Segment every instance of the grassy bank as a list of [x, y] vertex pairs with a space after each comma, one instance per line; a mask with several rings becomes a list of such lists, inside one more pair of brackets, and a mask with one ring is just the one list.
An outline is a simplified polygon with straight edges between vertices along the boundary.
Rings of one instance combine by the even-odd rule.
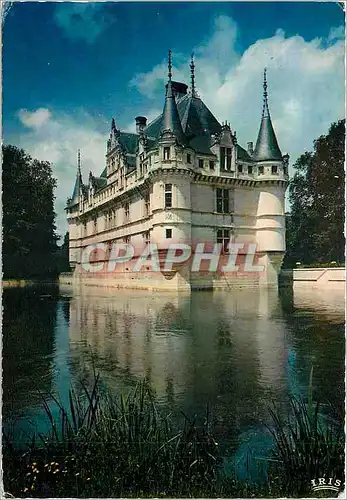
[[3, 446], [4, 489], [16, 497], [233, 497], [267, 497], [271, 496], [310, 495], [310, 478], [321, 477], [328, 473], [341, 478], [344, 466], [344, 446], [343, 421], [321, 421], [318, 405], [312, 403], [293, 401], [291, 414], [286, 421], [282, 421], [274, 410], [272, 414], [274, 424], [271, 428], [275, 444], [268, 471], [269, 479], [267, 485], [257, 486], [250, 481], [241, 482], [223, 473], [223, 457], [213, 435], [212, 423], [207, 413], [204, 424], [198, 427], [195, 422], [185, 417], [179, 430], [174, 430], [169, 415], [163, 415], [156, 406], [154, 397], [145, 381], [127, 396], [113, 396], [103, 390], [97, 376], [90, 389], [83, 385], [81, 392], [70, 391], [69, 408], [64, 408], [56, 401], [60, 409], [60, 418], [54, 418], [46, 402], [43, 403], [50, 423], [50, 433], [44, 436], [37, 434], [23, 447], [18, 446], [9, 435], [4, 435]]

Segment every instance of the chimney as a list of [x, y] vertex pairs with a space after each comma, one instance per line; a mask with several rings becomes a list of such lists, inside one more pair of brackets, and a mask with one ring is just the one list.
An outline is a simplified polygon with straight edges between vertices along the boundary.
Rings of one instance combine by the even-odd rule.
[[247, 144], [247, 148], [249, 155], [251, 155], [252, 156], [254, 151], [253, 148], [253, 142], [248, 142]]
[[147, 118], [142, 116], [138, 116], [135, 118], [136, 124], [136, 132], [137, 134], [141, 134], [146, 126], [147, 120]]
[[[172, 86], [173, 92], [176, 98], [178, 99], [182, 97], [187, 94], [188, 85], [185, 84], [181, 82], [172, 81]], [[166, 90], [167, 88], [167, 83], [166, 85]]]

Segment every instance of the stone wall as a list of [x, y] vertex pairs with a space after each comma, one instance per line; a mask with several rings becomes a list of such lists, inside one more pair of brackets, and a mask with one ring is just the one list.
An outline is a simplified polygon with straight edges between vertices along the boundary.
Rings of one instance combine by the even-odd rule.
[[280, 276], [280, 283], [283, 285], [293, 284], [294, 287], [332, 288], [345, 288], [345, 280], [346, 274], [344, 268], [298, 268], [300, 269], [286, 270], [281, 271]]

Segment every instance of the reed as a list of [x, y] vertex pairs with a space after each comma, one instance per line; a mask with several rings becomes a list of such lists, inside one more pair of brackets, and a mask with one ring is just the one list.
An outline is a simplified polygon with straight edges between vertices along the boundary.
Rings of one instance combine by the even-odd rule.
[[273, 450], [270, 471], [271, 477], [276, 477], [283, 495], [288, 496], [308, 496], [311, 492], [311, 480], [321, 478], [337, 478], [344, 482], [345, 446], [344, 419], [342, 408], [340, 415], [336, 415], [336, 408], [330, 407], [328, 411], [323, 412], [319, 403], [313, 401], [312, 380], [312, 370], [307, 399], [291, 397], [290, 410], [287, 418], [283, 419], [275, 408], [271, 410], [273, 425], [270, 431], [274, 439], [275, 445]]
[[50, 424], [49, 434], [33, 434], [23, 449], [15, 445], [11, 435], [3, 433], [3, 474], [5, 490], [16, 497], [73, 497], [77, 498], [106, 497], [184, 497], [233, 498], [307, 496], [310, 492], [310, 480], [319, 477], [333, 477], [344, 478], [344, 442], [343, 415], [338, 420], [322, 416], [319, 405], [313, 402], [311, 389], [307, 401], [291, 398], [289, 418], [283, 419], [275, 407], [271, 411], [273, 423], [270, 429], [274, 442], [272, 454], [268, 463], [268, 483], [264, 485], [255, 484], [250, 477], [248, 481], [240, 481], [223, 473], [223, 460], [222, 453], [213, 436], [210, 414], [208, 408], [203, 424], [198, 426], [195, 419], [191, 420], [185, 415], [178, 430], [172, 425], [171, 416], [160, 412], [156, 405], [154, 396], [146, 380], [139, 384], [127, 395], [111, 395], [102, 385], [95, 374], [91, 386], [81, 383], [79, 390], [70, 390], [68, 407], [64, 408], [57, 398], [51, 397], [59, 410], [59, 417], [54, 416], [52, 408], [43, 397], [42, 401]]

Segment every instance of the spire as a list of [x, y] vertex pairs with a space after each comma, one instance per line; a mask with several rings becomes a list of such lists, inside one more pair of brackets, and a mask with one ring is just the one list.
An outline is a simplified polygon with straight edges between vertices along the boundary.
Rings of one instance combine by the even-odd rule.
[[268, 105], [268, 101], [267, 96], [268, 98], [267, 89], [267, 78], [266, 73], [267, 75], [267, 70], [268, 69], [264, 68], [263, 85], [263, 91], [264, 89], [263, 96], [263, 105], [262, 118], [264, 118], [266, 116], [270, 116]]
[[114, 118], [112, 118], [111, 129], [112, 130], [116, 129], [115, 121]]
[[78, 166], [78, 175], [81, 175], [81, 160], [80, 149], [78, 149], [78, 158], [77, 162]]
[[274, 161], [282, 160], [282, 154], [280, 150], [272, 124], [269, 109], [268, 102], [267, 81], [266, 68], [264, 69], [263, 92], [263, 106], [261, 123], [253, 156], [256, 161], [276, 160]]
[[166, 95], [163, 113], [163, 118], [161, 130], [162, 135], [165, 132], [170, 132], [176, 137], [177, 141], [181, 144], [185, 144], [187, 141], [183, 131], [174, 95], [171, 78], [172, 78], [172, 71], [171, 51], [169, 51], [168, 64], [168, 82], [166, 91]]
[[195, 68], [194, 57], [194, 53], [192, 53], [191, 58], [190, 68], [191, 70], [191, 92], [193, 97], [195, 97]]
[[171, 55], [172, 53], [170, 49], [168, 52], [168, 81], [171, 82], [172, 74], [172, 60]]
[[77, 160], [77, 172], [75, 184], [71, 200], [73, 201], [77, 201], [78, 199], [82, 194], [82, 185], [83, 187], [81, 168], [81, 160], [80, 149], [78, 149]]

